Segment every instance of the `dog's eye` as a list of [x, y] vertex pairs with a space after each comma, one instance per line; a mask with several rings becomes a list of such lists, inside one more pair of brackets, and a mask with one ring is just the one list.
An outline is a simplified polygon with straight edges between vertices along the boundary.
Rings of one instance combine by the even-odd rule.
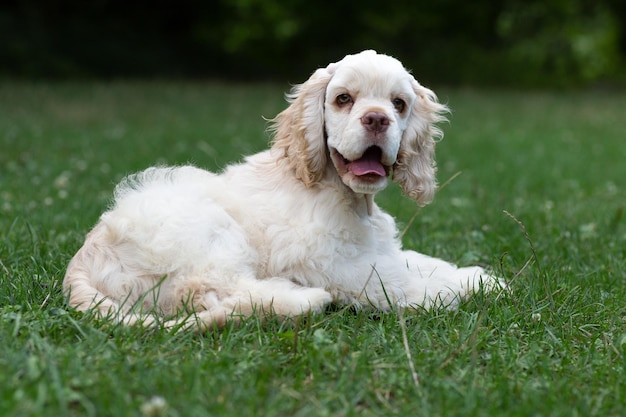
[[394, 108], [400, 113], [402, 113], [404, 110], [406, 106], [406, 105], [405, 101], [399, 98], [396, 98], [392, 100], [392, 101]]
[[348, 94], [344, 94], [341, 94], [336, 97], [336, 103], [340, 106], [348, 105], [349, 104], [353, 102], [353, 101], [352, 97]]

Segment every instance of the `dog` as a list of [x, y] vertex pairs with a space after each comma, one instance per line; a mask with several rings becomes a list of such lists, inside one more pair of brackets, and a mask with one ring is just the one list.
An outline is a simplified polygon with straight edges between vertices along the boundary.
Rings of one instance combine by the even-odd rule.
[[229, 321], [269, 313], [279, 317], [292, 317], [323, 309], [330, 303], [387, 311], [397, 307], [452, 307], [480, 287], [493, 288], [500, 281], [478, 266], [460, 268], [447, 262], [409, 250], [403, 250], [395, 220], [375, 203], [374, 196], [395, 180], [406, 195], [422, 206], [431, 201], [436, 189], [434, 147], [443, 134], [436, 124], [443, 121], [448, 110], [432, 91], [420, 85], [396, 58], [365, 50], [315, 71], [305, 83], [295, 86], [287, 96], [289, 106], [271, 121], [272, 147], [249, 157], [217, 174], [193, 166], [153, 167], [127, 177], [115, 188], [113, 206], [105, 212], [69, 264], [64, 280], [64, 290], [70, 305], [81, 311], [92, 310], [102, 316], [127, 324], [161, 322], [170, 327], [189, 322], [202, 329], [222, 326]]

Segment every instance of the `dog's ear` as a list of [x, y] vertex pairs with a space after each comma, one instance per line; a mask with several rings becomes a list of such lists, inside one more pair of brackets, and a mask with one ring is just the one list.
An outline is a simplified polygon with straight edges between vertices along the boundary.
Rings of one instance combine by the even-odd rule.
[[270, 128], [274, 133], [272, 150], [280, 152], [280, 157], [301, 181], [308, 187], [313, 185], [321, 180], [325, 171], [328, 157], [326, 147], [324, 127], [324, 108], [326, 89], [337, 64], [330, 64], [327, 68], [317, 69], [305, 83], [294, 86], [291, 91], [286, 97], [290, 104], [289, 107], [275, 117]]
[[413, 199], [420, 205], [424, 205], [431, 201], [437, 188], [436, 179], [436, 163], [434, 158], [435, 142], [443, 137], [443, 132], [437, 127], [437, 123], [447, 120], [444, 114], [450, 112], [445, 105], [439, 103], [435, 94], [430, 90], [420, 85], [417, 81], [413, 80], [413, 88], [417, 96], [412, 106], [409, 123], [402, 138], [396, 164], [394, 165], [393, 178], [401, 187], [404, 193]]

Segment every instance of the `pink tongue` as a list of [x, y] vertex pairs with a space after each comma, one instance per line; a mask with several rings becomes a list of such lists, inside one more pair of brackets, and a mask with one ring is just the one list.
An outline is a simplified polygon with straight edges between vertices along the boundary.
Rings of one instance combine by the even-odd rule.
[[366, 151], [366, 153], [359, 159], [349, 163], [347, 167], [354, 175], [361, 176], [371, 174], [381, 176], [385, 176], [386, 174], [384, 167], [380, 161], [381, 153], [380, 149], [376, 148], [373, 148]]

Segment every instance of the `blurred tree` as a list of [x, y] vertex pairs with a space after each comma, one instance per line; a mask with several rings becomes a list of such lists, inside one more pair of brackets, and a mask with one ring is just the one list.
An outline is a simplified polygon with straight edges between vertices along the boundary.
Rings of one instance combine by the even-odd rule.
[[547, 81], [551, 83], [557, 82], [565, 85], [583, 81], [592, 81], [613, 75], [617, 69], [620, 60], [619, 47], [619, 29], [617, 18], [612, 14], [607, 5], [595, 1], [575, 0], [555, 0], [548, 2], [540, 0], [510, 0], [496, 22], [498, 31], [507, 49], [511, 65], [525, 68], [517, 74], [530, 83], [544, 83], [537, 77], [543, 74], [547, 75]]
[[173, 77], [208, 77], [303, 80], [311, 71], [348, 53], [370, 48], [397, 56], [426, 83], [567, 86], [619, 77], [625, 66], [626, 36], [621, 26], [626, 20], [626, 6], [624, 0], [477, 0], [470, 2], [459, 0], [399, 0], [381, 5], [380, 0], [313, 2], [305, 0], [180, 0], [176, 2], [97, 0], [82, 2], [75, 0], [4, 0], [0, 5], [0, 76], [19, 77], [135, 77], [146, 76]]

